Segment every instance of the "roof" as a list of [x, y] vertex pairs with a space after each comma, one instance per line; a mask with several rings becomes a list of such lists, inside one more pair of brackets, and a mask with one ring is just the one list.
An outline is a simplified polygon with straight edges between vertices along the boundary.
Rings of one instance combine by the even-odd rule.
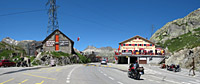
[[138, 35], [137, 35], [133, 37], [128, 39], [128, 40], [123, 41], [118, 44], [122, 44], [132, 40], [136, 38], [139, 38], [144, 40], [145, 41], [155, 45], [155, 43], [148, 40]]
[[46, 38], [42, 43], [43, 44], [53, 35], [57, 32], [59, 31], [62, 35], [68, 39], [73, 43], [75, 42], [73, 41], [63, 33], [58, 29], [57, 29], [53, 32], [47, 37]]

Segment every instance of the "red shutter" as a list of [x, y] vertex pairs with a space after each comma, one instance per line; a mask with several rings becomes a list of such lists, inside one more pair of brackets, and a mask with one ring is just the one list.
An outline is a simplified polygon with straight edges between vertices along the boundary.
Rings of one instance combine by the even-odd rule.
[[55, 42], [59, 42], [59, 35], [56, 35], [55, 38]]
[[123, 46], [123, 44], [120, 45]]
[[55, 50], [58, 51], [59, 49], [59, 44], [56, 44], [55, 46]]
[[135, 46], [135, 44], [130, 44], [133, 46]]
[[129, 44], [126, 44], [126, 46], [129, 46]]

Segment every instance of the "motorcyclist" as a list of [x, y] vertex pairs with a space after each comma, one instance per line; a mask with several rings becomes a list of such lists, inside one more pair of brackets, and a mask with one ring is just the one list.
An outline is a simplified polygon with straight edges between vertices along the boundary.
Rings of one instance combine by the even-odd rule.
[[137, 69], [139, 66], [138, 62], [136, 61], [133, 66], [134, 66], [134, 72], [137, 73]]

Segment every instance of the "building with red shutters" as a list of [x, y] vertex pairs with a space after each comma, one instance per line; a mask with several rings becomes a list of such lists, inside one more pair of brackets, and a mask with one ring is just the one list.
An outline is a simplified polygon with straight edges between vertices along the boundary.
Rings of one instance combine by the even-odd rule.
[[[153, 57], [155, 62], [156, 58], [164, 58], [164, 51], [163, 49], [159, 47], [158, 49], [155, 44], [155, 43], [152, 42], [142, 37], [137, 35], [138, 36], [135, 36], [131, 38], [126, 40], [119, 43], [119, 47], [117, 52], [115, 52], [116, 57], [117, 55], [118, 63], [121, 64], [125, 64], [129, 63], [128, 64], [133, 63], [138, 60], [139, 64], [146, 64], [150, 62]], [[153, 60], [152, 61], [153, 63]]]
[[73, 49], [74, 43], [74, 41], [73, 41], [65, 35], [65, 34], [60, 31], [61, 30], [56, 29], [55, 31], [50, 34], [50, 35], [46, 37], [44, 41], [42, 43], [41, 50], [44, 51], [60, 51], [71, 54], [75, 54], [74, 47]]

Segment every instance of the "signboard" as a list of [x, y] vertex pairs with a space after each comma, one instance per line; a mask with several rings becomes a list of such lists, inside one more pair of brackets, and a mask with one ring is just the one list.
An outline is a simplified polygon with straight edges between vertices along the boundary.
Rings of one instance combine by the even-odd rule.
[[49, 46], [54, 46], [55, 42], [56, 41], [46, 41], [46, 46], [51, 47]]
[[59, 44], [61, 46], [69, 46], [69, 41], [67, 40], [63, 40], [65, 41], [60, 41]]

